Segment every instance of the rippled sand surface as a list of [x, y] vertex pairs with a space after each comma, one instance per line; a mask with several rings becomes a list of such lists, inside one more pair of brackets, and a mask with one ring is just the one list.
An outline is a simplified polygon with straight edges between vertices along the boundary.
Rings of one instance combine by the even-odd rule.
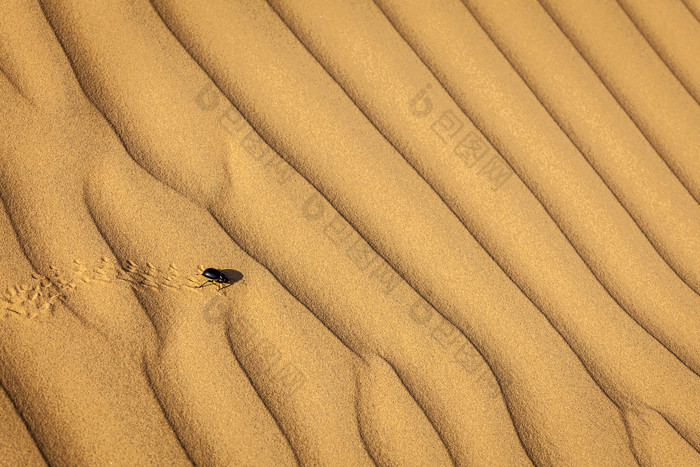
[[[3, 0], [0, 11], [0, 465], [236, 465], [381, 466], [496, 465], [687, 466], [700, 464], [700, 0], [201, 0]], [[228, 286], [200, 286], [209, 267], [244, 276]]]

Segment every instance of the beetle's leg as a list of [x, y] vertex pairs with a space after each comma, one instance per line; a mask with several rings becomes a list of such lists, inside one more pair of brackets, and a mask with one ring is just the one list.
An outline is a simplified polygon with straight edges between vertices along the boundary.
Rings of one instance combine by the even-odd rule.
[[234, 284], [232, 283], [228, 283], [228, 284], [220, 288], [219, 290], [221, 290], [225, 289], [225, 288], [230, 286]]
[[199, 286], [198, 288], [205, 287], [203, 286], [210, 284], [208, 283], [213, 283], [213, 282], [211, 279], [207, 281]]

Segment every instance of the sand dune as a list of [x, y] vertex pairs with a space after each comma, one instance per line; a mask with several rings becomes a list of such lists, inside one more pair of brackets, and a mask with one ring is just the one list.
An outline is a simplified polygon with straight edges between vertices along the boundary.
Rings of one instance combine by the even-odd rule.
[[[700, 465], [700, 61], [700, 4], [695, 0], [556, 0], [307, 0], [162, 1], [8, 0], [0, 4], [0, 196], [4, 204], [0, 216], [0, 465]], [[201, 287], [206, 267], [240, 271], [245, 279], [225, 288]]]

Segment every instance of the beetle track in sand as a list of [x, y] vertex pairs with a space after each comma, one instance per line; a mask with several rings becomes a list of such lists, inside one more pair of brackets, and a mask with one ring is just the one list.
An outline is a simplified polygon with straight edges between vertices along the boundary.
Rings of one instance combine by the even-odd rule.
[[54, 304], [70, 290], [78, 288], [81, 284], [96, 283], [111, 283], [117, 281], [128, 282], [132, 288], [136, 289], [140, 287], [155, 290], [159, 289], [196, 291], [201, 283], [197, 280], [204, 268], [201, 264], [197, 268], [199, 274], [184, 276], [180, 273], [181, 269], [173, 264], [162, 270], [148, 261], [143, 267], [128, 259], [123, 267], [103, 256], [98, 265], [93, 267], [75, 258], [72, 271], [68, 273], [57, 267], [49, 266], [51, 273], [50, 278], [33, 272], [31, 282], [23, 282], [7, 287], [0, 295], [0, 318], [7, 318], [13, 316], [30, 319], [51, 314]]

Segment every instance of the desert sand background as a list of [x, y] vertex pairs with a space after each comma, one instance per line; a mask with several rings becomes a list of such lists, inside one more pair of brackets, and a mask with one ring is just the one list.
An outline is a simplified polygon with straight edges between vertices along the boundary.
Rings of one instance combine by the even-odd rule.
[[[212, 465], [404, 466], [483, 465], [700, 466], [700, 1], [696, 0], [36, 0], [2, 0], [0, 14], [0, 465]], [[224, 289], [201, 287], [205, 267], [240, 270], [245, 279]]]

